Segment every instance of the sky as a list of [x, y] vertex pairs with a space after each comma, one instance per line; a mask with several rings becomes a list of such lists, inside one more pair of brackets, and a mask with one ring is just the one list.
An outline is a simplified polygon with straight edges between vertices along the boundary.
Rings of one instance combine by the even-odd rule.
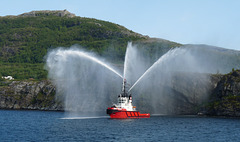
[[62, 10], [66, 9], [70, 12], [76, 14], [76, 16], [94, 18], [111, 22], [121, 25], [135, 32], [151, 37], [164, 39], [184, 44], [206, 44], [231, 49], [240, 50], [240, 0], [1, 0], [0, 11], [0, 16], [13, 15], [17, 15], [35, 10]]

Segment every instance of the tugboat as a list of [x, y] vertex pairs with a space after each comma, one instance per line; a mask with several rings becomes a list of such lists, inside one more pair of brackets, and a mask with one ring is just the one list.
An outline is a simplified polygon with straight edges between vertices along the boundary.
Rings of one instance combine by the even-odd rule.
[[132, 97], [131, 93], [130, 96], [126, 90], [126, 87], [127, 83], [125, 78], [123, 82], [123, 87], [122, 92], [118, 97], [118, 102], [117, 104], [113, 104], [113, 106], [108, 108], [107, 110], [107, 114], [110, 115], [110, 118], [126, 119], [129, 118], [149, 118], [150, 116], [150, 114], [149, 113], [143, 114], [136, 110], [136, 107], [132, 105]]

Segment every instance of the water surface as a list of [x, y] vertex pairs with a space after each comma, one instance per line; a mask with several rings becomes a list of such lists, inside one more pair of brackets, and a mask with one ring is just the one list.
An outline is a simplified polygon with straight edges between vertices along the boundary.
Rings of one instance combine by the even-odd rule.
[[0, 140], [3, 141], [239, 141], [240, 137], [239, 133], [240, 131], [240, 119], [213, 118], [190, 116], [152, 116], [151, 118], [141, 119], [126, 119], [124, 120], [110, 119], [106, 116], [100, 117], [65, 117], [65, 113], [61, 112], [35, 111], [24, 111], [4, 110], [0, 110]]

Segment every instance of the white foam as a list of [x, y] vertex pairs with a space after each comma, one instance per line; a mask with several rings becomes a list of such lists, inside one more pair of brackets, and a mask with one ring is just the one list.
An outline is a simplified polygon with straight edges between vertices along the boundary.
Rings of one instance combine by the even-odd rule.
[[62, 119], [93, 119], [106, 118], [111, 118], [108, 116], [95, 116], [91, 117], [69, 117], [59, 118]]

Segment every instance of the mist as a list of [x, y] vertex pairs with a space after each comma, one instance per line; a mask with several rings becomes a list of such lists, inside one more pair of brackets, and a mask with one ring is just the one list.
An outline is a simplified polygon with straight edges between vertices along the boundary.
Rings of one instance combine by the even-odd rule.
[[[229, 73], [233, 68], [239, 68], [239, 63], [232, 61], [234, 55], [231, 50], [226, 51], [221, 48], [211, 47], [203, 45], [187, 45], [170, 50], [161, 56], [157, 55], [146, 54], [146, 49], [150, 47], [139, 48], [138, 45], [134, 45], [128, 44], [126, 55], [125, 61], [125, 74], [127, 81], [131, 84], [129, 90], [133, 95], [134, 100], [133, 101], [140, 111], [145, 112], [149, 112], [157, 114], [195, 114], [199, 111], [198, 108], [208, 102], [212, 89], [215, 87], [216, 83], [211, 74]], [[153, 58], [157, 56], [159, 56], [156, 61]]]
[[87, 112], [91, 112], [105, 114], [106, 108], [117, 102], [117, 94], [121, 93], [123, 77], [127, 80], [128, 85], [127, 88], [133, 97], [133, 104], [136, 105], [138, 110], [142, 112], [148, 112], [158, 114], [193, 114], [197, 112], [196, 108], [208, 101], [211, 91], [214, 87], [211, 74], [230, 72], [232, 69], [240, 64], [230, 63], [233, 55], [232, 53], [224, 52], [226, 58], [222, 58], [222, 49], [203, 46], [187, 45], [169, 50], [165, 53], [155, 52], [156, 53], [145, 52], [150, 47], [143, 47], [136, 44], [128, 43], [125, 58], [124, 67], [120, 69], [115, 67], [97, 55], [88, 51], [81, 50], [81, 47], [75, 46], [68, 48], [58, 48], [48, 52], [46, 59], [46, 67], [49, 79], [56, 85], [57, 91], [56, 98], [64, 100], [64, 105], [65, 111], [74, 112]]
[[48, 71], [48, 76], [56, 86], [57, 90], [56, 97], [60, 98], [64, 101], [64, 105], [65, 111], [73, 112], [78, 113], [78, 112], [91, 113], [104, 112], [105, 114], [105, 109], [112, 103], [111, 98], [111, 94], [118, 94], [121, 90], [122, 77], [118, 72], [105, 61], [93, 53], [84, 51], [77, 46], [73, 46], [69, 48], [58, 48], [53, 50], [48, 53], [46, 63], [46, 67]]
[[[181, 47], [183, 48], [177, 48], [170, 50], [162, 56], [148, 68], [145, 68], [145, 70], [140, 71], [140, 69], [144, 69], [144, 67], [149, 66], [149, 62], [144, 62], [138, 64], [134, 64], [134, 68], [137, 70], [128, 71], [132, 74], [137, 73], [138, 78], [129, 90], [133, 95], [136, 100], [135, 102], [141, 111], [154, 113], [161, 114], [175, 114], [179, 113], [192, 112], [191, 108], [202, 103], [208, 99], [209, 89], [209, 76], [199, 73], [210, 73], [208, 69], [198, 65], [200, 61], [194, 56], [193, 57], [191, 50]], [[136, 46], [130, 48], [133, 53], [139, 52]], [[136, 57], [133, 61], [137, 60], [138, 56], [131, 56]], [[202, 88], [196, 94], [196, 90]], [[136, 72], [141, 72], [141, 76]], [[146, 60], [149, 60], [149, 57], [146, 57]], [[195, 88], [197, 86], [200, 88]]]

